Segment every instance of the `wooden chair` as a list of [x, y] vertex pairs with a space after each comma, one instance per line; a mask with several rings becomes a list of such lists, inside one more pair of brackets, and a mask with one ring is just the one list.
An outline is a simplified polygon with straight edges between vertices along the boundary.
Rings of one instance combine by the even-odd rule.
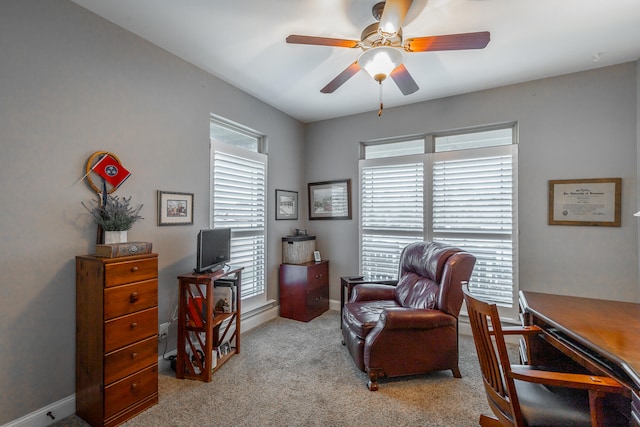
[[628, 426], [630, 421], [611, 405], [607, 404], [605, 397], [610, 393], [629, 396], [629, 391], [613, 378], [583, 374], [554, 372], [537, 369], [533, 366], [511, 364], [503, 336], [514, 334], [526, 336], [538, 335], [543, 331], [536, 327], [501, 327], [496, 305], [481, 301], [472, 296], [466, 286], [463, 291], [481, 369], [485, 390], [489, 405], [495, 416], [481, 415], [479, 422], [482, 427], [529, 426], [563, 427], [574, 426]]

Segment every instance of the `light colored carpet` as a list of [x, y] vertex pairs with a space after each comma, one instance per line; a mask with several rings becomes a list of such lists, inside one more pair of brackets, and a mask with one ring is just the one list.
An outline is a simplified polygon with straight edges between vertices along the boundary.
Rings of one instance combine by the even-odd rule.
[[[338, 311], [330, 311], [307, 323], [280, 318], [271, 321], [243, 334], [241, 352], [229, 360], [214, 376], [211, 383], [176, 379], [172, 370], [159, 374], [159, 403], [126, 423], [126, 427], [153, 426], [402, 426], [456, 427], [476, 426], [481, 412], [489, 413], [484, 392], [474, 345], [471, 336], [460, 335], [460, 366], [463, 378], [453, 378], [451, 372], [437, 372], [419, 376], [380, 380], [380, 391], [371, 392], [366, 388], [367, 376], [357, 368], [341, 341]], [[79, 427], [87, 425], [75, 415], [54, 423], [56, 427]]]

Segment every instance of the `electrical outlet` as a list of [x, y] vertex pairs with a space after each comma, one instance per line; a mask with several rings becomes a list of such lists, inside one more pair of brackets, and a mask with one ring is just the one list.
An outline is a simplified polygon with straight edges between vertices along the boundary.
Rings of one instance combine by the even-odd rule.
[[168, 335], [170, 323], [167, 322], [159, 325], [158, 341], [162, 341], [168, 338]]

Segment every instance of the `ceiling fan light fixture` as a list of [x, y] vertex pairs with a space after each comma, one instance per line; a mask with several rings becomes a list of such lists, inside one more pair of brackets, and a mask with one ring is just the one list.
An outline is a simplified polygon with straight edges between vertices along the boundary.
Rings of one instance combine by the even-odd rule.
[[372, 48], [362, 53], [358, 60], [358, 64], [370, 75], [377, 81], [380, 82], [390, 75], [391, 72], [403, 62], [403, 54], [399, 49], [387, 46], [381, 46]]

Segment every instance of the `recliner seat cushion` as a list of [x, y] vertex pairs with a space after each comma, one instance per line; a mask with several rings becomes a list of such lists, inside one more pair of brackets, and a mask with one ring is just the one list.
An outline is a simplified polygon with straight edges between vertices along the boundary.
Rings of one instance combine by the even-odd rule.
[[343, 324], [361, 339], [364, 340], [371, 330], [377, 323], [384, 309], [390, 307], [399, 307], [399, 304], [394, 300], [377, 300], [373, 301], [354, 302], [345, 304], [343, 311]]

